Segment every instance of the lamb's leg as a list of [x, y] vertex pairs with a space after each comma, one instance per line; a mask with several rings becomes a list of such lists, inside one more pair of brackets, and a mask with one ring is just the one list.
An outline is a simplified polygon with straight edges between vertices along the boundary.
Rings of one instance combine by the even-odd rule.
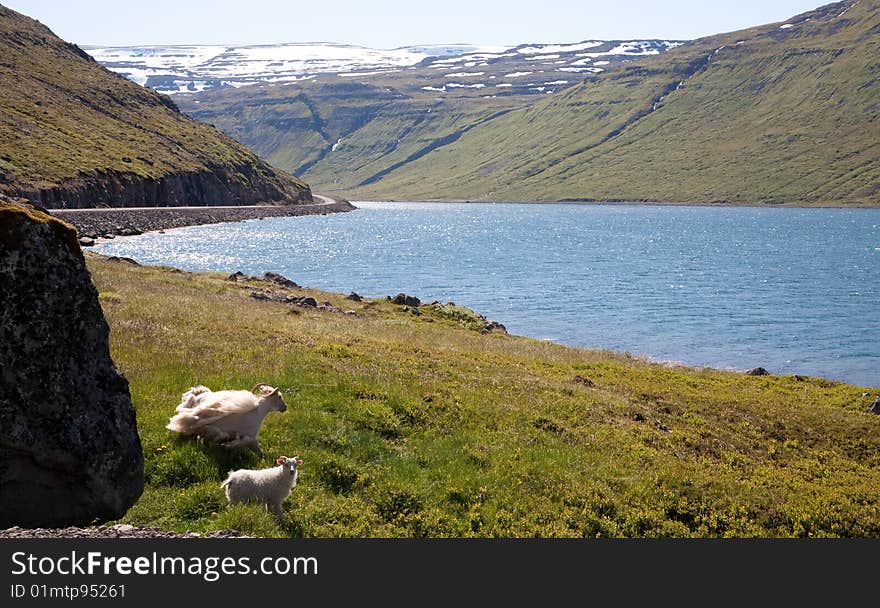
[[239, 436], [237, 437], [226, 441], [221, 444], [224, 448], [232, 450], [233, 449], [249, 449], [256, 453], [259, 457], [263, 457], [263, 453], [256, 438]]
[[250, 438], [246, 440], [246, 447], [247, 447], [257, 454], [257, 456], [262, 457], [264, 452], [262, 451], [258, 441], [256, 438]]
[[273, 502], [272, 504], [272, 508], [275, 514], [279, 519], [283, 519], [283, 513], [281, 505], [281, 502]]

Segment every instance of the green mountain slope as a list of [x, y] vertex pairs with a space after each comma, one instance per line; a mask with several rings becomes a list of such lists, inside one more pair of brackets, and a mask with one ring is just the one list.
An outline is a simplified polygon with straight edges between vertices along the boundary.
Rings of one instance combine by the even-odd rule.
[[181, 95], [176, 97], [185, 112], [202, 121], [215, 125], [226, 133], [256, 150], [275, 165], [298, 175], [309, 173], [330, 189], [346, 189], [363, 182], [377, 179], [391, 168], [401, 165], [492, 117], [533, 102], [530, 95], [513, 95], [498, 97], [482, 97], [467, 89], [456, 90], [440, 99], [436, 94], [419, 90], [422, 78], [407, 73], [367, 78], [358, 81], [332, 76], [302, 83], [220, 90], [191, 96]]
[[165, 204], [249, 204], [269, 201], [290, 203], [312, 199], [307, 184], [273, 169], [248, 149], [217, 130], [181, 114], [169, 98], [143, 88], [101, 67], [79, 48], [60, 39], [38, 22], [0, 5], [0, 193], [25, 197], [50, 207], [85, 207], [103, 204], [118, 206]]
[[834, 4], [790, 20], [791, 28], [777, 24], [703, 39], [661, 55], [610, 71], [537, 105], [511, 113], [472, 130], [457, 141], [384, 177], [380, 182], [354, 188], [353, 197], [465, 198], [503, 200], [611, 199], [704, 202], [830, 204], [879, 204], [880, 196], [880, 128], [877, 124], [880, 94], [880, 3], [863, 1]]
[[501, 200], [635, 200], [743, 204], [880, 205], [880, 129], [877, 125], [880, 90], [880, 2], [876, 0], [846, 1], [825, 6], [787, 21], [701, 39], [660, 54], [620, 63], [551, 95], [487, 95], [469, 90], [440, 98], [411, 84], [418, 71], [361, 78], [360, 83], [327, 81], [256, 90], [208, 93], [179, 101], [184, 110], [223, 129], [323, 190], [354, 199]]
[[580, 83], [584, 73], [597, 73], [641, 55], [659, 53], [680, 43], [672, 41], [649, 40], [641, 41], [591, 41], [565, 45], [521, 45], [503, 53], [475, 53], [446, 58], [434, 57], [404, 69], [321, 74], [298, 82], [211, 90], [195, 94], [174, 95], [184, 112], [217, 127], [257, 151], [276, 166], [321, 182], [325, 189], [343, 189], [378, 182], [384, 176], [442, 146], [448, 145], [476, 126], [516, 108], [527, 107], [560, 90]]

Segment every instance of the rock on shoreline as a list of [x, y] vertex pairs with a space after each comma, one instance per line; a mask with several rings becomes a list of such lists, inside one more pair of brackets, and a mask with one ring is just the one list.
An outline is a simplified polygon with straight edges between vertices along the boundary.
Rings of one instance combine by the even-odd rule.
[[334, 213], [350, 211], [356, 209], [349, 201], [315, 195], [316, 199], [323, 198], [326, 202], [319, 203], [277, 206], [201, 207], [110, 208], [100, 209], [49, 209], [48, 213], [76, 227], [82, 246], [90, 246], [96, 239], [135, 235], [145, 232], [199, 225], [240, 221], [273, 217], [285, 217]]

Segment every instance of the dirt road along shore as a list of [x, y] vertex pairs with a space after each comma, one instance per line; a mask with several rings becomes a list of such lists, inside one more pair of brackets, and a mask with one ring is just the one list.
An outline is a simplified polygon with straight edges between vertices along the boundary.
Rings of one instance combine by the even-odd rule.
[[105, 208], [87, 209], [48, 209], [50, 214], [76, 227], [83, 245], [88, 245], [97, 239], [119, 236], [127, 236], [153, 231], [189, 226], [275, 217], [286, 217], [335, 213], [351, 211], [357, 209], [348, 201], [323, 195], [313, 194], [314, 203], [278, 206], [274, 205], [254, 206]]

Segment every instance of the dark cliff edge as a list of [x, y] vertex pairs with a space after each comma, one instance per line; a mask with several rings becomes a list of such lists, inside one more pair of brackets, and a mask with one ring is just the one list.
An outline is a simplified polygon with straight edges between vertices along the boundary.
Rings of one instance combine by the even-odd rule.
[[173, 173], [157, 178], [141, 176], [131, 172], [121, 172], [113, 170], [96, 171], [65, 180], [55, 186], [38, 188], [25, 186], [3, 188], [0, 184], [0, 190], [10, 196], [24, 198], [49, 209], [77, 209], [101, 207], [248, 205], [268, 204], [291, 205], [313, 203], [310, 188], [292, 188], [274, 175], [261, 175], [251, 166], [240, 167], [219, 167], [215, 169], [196, 172]]

